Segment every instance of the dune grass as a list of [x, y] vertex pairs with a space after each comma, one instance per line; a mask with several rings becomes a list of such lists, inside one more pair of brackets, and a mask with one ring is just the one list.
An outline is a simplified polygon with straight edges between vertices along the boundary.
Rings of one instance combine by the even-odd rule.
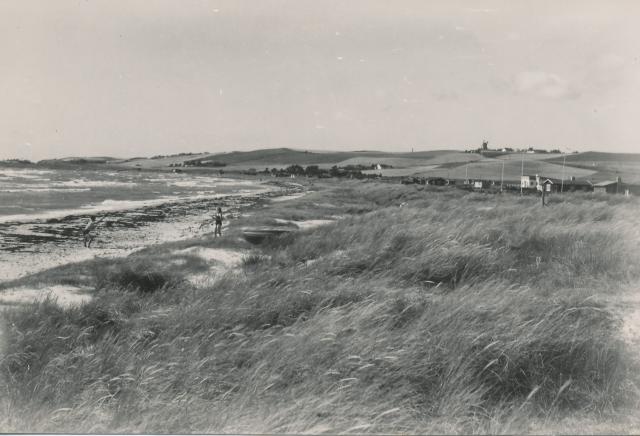
[[[540, 209], [537, 199], [469, 193], [443, 188], [403, 186], [368, 182], [315, 185], [316, 192], [289, 202], [259, 205], [247, 216], [236, 220], [221, 239], [204, 238], [150, 248], [124, 260], [97, 260], [82, 267], [96, 289], [93, 301], [80, 307], [63, 309], [46, 300], [5, 314], [5, 341], [0, 370], [7, 394], [0, 400], [0, 427], [5, 431], [323, 433], [505, 433], [576, 429], [561, 423], [578, 415], [604, 431], [622, 431], [609, 422], [638, 424], [629, 412], [637, 403], [637, 357], [620, 338], [621, 319], [609, 300], [640, 278], [639, 235], [632, 222], [638, 211], [638, 200], [588, 195], [553, 197], [550, 208]], [[191, 246], [251, 248], [239, 239], [241, 227], [279, 219], [299, 220], [342, 216], [332, 224], [276, 237], [246, 256], [239, 267], [198, 288], [183, 279], [188, 272], [205, 270], [197, 259], [176, 262], [176, 249]]]

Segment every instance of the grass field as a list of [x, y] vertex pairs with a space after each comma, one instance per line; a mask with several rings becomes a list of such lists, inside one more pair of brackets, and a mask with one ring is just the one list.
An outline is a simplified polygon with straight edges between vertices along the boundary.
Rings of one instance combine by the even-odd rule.
[[596, 152], [584, 152], [582, 153], [578, 153], [568, 154], [566, 157], [567, 162], [578, 164], [579, 163], [591, 164], [593, 162], [631, 162], [629, 161], [640, 162], [640, 154], [636, 153], [618, 153]]
[[395, 168], [405, 168], [425, 165], [430, 160], [426, 159], [398, 158], [396, 157], [382, 156], [380, 157], [360, 157], [352, 158], [339, 162], [338, 165], [342, 167], [349, 165], [358, 165], [369, 166], [375, 164], [384, 164], [393, 166]]
[[[524, 153], [525, 160], [546, 160], [557, 159], [558, 157], [562, 158], [562, 154], [550, 153]], [[521, 161], [523, 157], [523, 153], [508, 153], [495, 158], [503, 160], [508, 160]]]
[[[95, 288], [93, 301], [81, 307], [63, 309], [50, 302], [27, 305], [6, 314], [0, 372], [5, 393], [0, 399], [2, 431], [124, 432], [339, 433], [437, 433], [604, 432], [637, 431], [637, 355], [621, 340], [621, 312], [612, 302], [640, 282], [639, 235], [634, 224], [639, 205], [637, 200], [594, 195], [553, 196], [543, 214], [536, 198], [477, 194], [451, 189], [350, 181], [314, 183], [315, 191], [297, 200], [269, 203], [234, 222], [222, 239], [207, 237], [150, 247], [121, 261], [101, 259], [62, 267], [23, 281], [80, 284]], [[240, 238], [243, 226], [339, 217], [334, 223], [274, 238], [256, 249]], [[244, 254], [243, 263], [226, 273], [210, 268], [193, 254], [193, 247], [232, 250]], [[195, 284], [188, 279], [192, 274], [209, 275], [209, 280]]]
[[[427, 176], [463, 179], [467, 177], [472, 178], [491, 180], [500, 180], [504, 163], [504, 181], [519, 181], [522, 173], [522, 161], [510, 160], [485, 159], [478, 161], [453, 167], [454, 168], [439, 168], [418, 174]], [[588, 178], [597, 172], [589, 169], [572, 167], [567, 165], [563, 170], [562, 164], [557, 164], [538, 159], [528, 160], [525, 157], [524, 166], [524, 175], [534, 175], [538, 174], [543, 177], [562, 178], [564, 173], [564, 177], [567, 181], [573, 176], [579, 179]]]
[[[640, 184], [640, 155], [634, 154], [588, 152], [584, 153], [566, 155], [566, 165], [593, 171], [595, 171], [593, 179], [597, 181], [614, 180], [618, 177], [622, 178], [623, 182], [635, 184]], [[549, 161], [558, 164], [562, 164], [564, 157], [560, 157]]]
[[203, 153], [186, 156], [172, 156], [163, 158], [153, 159], [143, 157], [123, 160], [117, 161], [118, 164], [125, 167], [138, 167], [146, 169], [159, 168], [166, 167], [184, 162], [186, 160], [201, 158], [208, 158], [210, 155]]
[[440, 165], [425, 165], [423, 166], [414, 166], [406, 168], [391, 168], [376, 170], [363, 170], [362, 173], [364, 174], [377, 175], [379, 174], [385, 177], [403, 177], [413, 175], [417, 173], [423, 173], [438, 169]]

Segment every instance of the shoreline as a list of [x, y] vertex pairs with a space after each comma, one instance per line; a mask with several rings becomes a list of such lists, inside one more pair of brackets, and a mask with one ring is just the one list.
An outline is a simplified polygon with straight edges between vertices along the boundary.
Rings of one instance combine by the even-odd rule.
[[142, 249], [161, 243], [176, 241], [210, 233], [212, 228], [202, 224], [207, 222], [214, 207], [222, 207], [227, 218], [223, 228], [228, 227], [229, 221], [240, 217], [244, 211], [267, 199], [300, 194], [304, 189], [301, 185], [283, 182], [267, 182], [262, 184], [267, 189], [257, 192], [226, 195], [188, 201], [171, 202], [108, 213], [109, 217], [116, 218], [98, 227], [92, 247], [88, 249], [83, 246], [81, 228], [89, 215], [71, 215], [53, 222], [39, 221], [4, 226], [3, 244], [0, 248], [0, 284], [8, 282], [55, 267], [74, 262], [80, 262], [99, 257], [123, 257]]

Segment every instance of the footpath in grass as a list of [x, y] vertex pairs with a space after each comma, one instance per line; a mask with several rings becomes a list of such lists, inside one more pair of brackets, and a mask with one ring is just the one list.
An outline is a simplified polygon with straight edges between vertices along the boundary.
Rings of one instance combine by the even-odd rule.
[[[222, 238], [202, 237], [149, 247], [124, 259], [100, 259], [65, 266], [20, 280], [54, 284], [72, 283], [92, 289], [90, 302], [66, 308], [45, 300], [6, 312], [0, 374], [7, 393], [0, 400], [0, 427], [5, 431], [121, 432], [340, 433], [408, 433], [637, 432], [637, 355], [624, 337], [624, 318], [619, 303], [640, 276], [639, 234], [633, 223], [639, 207], [637, 199], [591, 195], [554, 197], [543, 211], [536, 198], [479, 194], [454, 189], [355, 181], [314, 183], [306, 196], [282, 202], [264, 201], [233, 222]], [[300, 229], [254, 246], [242, 239], [242, 227], [286, 225]], [[310, 219], [323, 225], [305, 228]]]

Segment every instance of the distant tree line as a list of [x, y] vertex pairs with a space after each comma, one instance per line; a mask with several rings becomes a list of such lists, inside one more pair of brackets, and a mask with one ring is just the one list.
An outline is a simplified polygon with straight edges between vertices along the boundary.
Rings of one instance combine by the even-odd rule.
[[[335, 165], [329, 168], [321, 168], [317, 165], [309, 165], [305, 167], [295, 164], [284, 168], [266, 168], [260, 171], [254, 168], [249, 169], [244, 171], [245, 174], [252, 175], [266, 175], [278, 177], [315, 177], [322, 178], [341, 177], [356, 178], [360, 179], [378, 177], [374, 174], [366, 174], [361, 171], [366, 170], [376, 169], [378, 165], [347, 165], [343, 167], [339, 167]], [[393, 166], [387, 165], [380, 165], [381, 168], [390, 168]]]
[[192, 160], [188, 160], [181, 163], [170, 164], [169, 167], [177, 167], [182, 166], [189, 167], [187, 166], [200, 167], [224, 167], [227, 165], [226, 163], [213, 160], [197, 159]]
[[28, 165], [32, 165], [35, 163], [31, 161], [24, 159], [7, 159], [0, 161], [0, 163], [9, 164], [15, 164]]
[[[188, 153], [182, 153], [166, 155], [155, 155], [150, 158], [151, 159], [159, 159], [184, 156], [189, 156], [201, 154], [203, 153], [196, 153], [190, 152]], [[204, 152], [204, 154], [209, 154], [208, 152]]]

